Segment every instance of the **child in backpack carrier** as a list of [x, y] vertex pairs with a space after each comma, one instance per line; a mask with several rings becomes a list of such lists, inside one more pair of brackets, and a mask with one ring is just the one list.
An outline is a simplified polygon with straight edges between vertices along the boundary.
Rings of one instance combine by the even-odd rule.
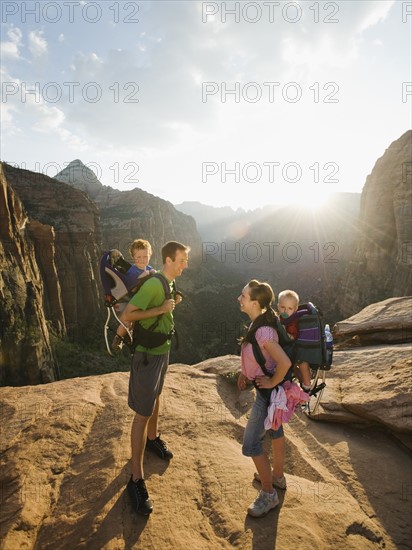
[[[152, 253], [152, 249], [150, 243], [144, 239], [135, 239], [130, 247], [130, 254], [134, 263], [129, 270], [129, 274], [132, 273], [136, 278], [136, 284], [141, 279], [156, 272], [149, 264]], [[122, 319], [122, 313], [119, 318], [125, 326], [120, 324], [111, 345], [112, 352], [117, 352], [121, 350], [124, 341], [128, 341], [129, 336], [127, 330], [132, 328], [131, 323], [126, 322]]]
[[[292, 339], [297, 339], [299, 330], [298, 325], [298, 318], [289, 323], [285, 323], [285, 320], [295, 313], [298, 309], [299, 301], [299, 296], [295, 291], [285, 290], [280, 292], [278, 298], [278, 309], [281, 323], [284, 325], [287, 332]], [[311, 386], [311, 373], [309, 363], [305, 361], [299, 361], [294, 369], [294, 373], [298, 378], [302, 388], [308, 394]]]

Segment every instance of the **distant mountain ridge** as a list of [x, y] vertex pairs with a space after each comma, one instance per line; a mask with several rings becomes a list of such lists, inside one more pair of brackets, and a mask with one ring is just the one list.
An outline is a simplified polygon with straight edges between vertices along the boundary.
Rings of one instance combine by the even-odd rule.
[[84, 165], [80, 160], [76, 159], [54, 177], [55, 178], [85, 192], [94, 203], [99, 207], [103, 246], [106, 249], [119, 248], [128, 260], [128, 250], [131, 242], [136, 238], [143, 237], [151, 242], [153, 250], [153, 261], [155, 265], [161, 266], [160, 249], [167, 240], [175, 240], [190, 245], [193, 252], [191, 257], [199, 257], [201, 252], [201, 239], [199, 235], [193, 218], [176, 210], [171, 203], [138, 188], [126, 191], [121, 191], [102, 184], [91, 169]]
[[[231, 233], [230, 226], [235, 222], [243, 222], [249, 224], [254, 224], [273, 216], [281, 216], [284, 220], [286, 213], [290, 216], [291, 205], [284, 206], [272, 204], [251, 210], [245, 210], [241, 208], [235, 209], [228, 206], [222, 207], [216, 207], [195, 201], [186, 201], [179, 204], [175, 204], [175, 208], [180, 211], [193, 217], [196, 221], [200, 233], [205, 240], [212, 240], [217, 237], [224, 238], [232, 238], [237, 236]], [[337, 192], [331, 194], [322, 209], [323, 215], [327, 215], [328, 209], [333, 208], [335, 212], [339, 208], [342, 214], [348, 215], [352, 218], [357, 216], [360, 210], [361, 198], [361, 193]], [[304, 215], [305, 209], [301, 207], [296, 209]]]
[[[204, 263], [202, 256], [202, 239], [198, 232], [195, 220], [191, 216], [178, 211], [171, 203], [138, 188], [126, 191], [121, 191], [102, 184], [95, 176], [93, 172], [77, 158], [55, 177], [83, 191], [99, 208], [103, 250], [118, 248], [129, 261], [129, 247], [134, 238], [145, 238], [151, 243], [153, 251], [151, 265], [157, 269], [162, 267], [161, 248], [166, 241], [175, 240], [190, 246], [189, 267], [177, 281], [178, 288], [186, 295], [176, 312], [176, 319], [180, 341], [185, 343], [172, 352], [176, 360], [189, 363], [196, 362], [218, 354], [237, 353], [237, 340], [242, 322], [236, 298], [244, 283], [243, 276], [231, 273], [225, 266], [215, 260]], [[223, 300], [220, 294], [223, 288], [225, 293]], [[218, 313], [219, 321], [215, 321]]]
[[292, 288], [298, 292], [302, 302], [313, 301], [320, 305], [330, 320], [339, 320], [339, 297], [336, 291], [345, 272], [353, 250], [361, 202], [361, 195], [356, 193], [333, 193], [320, 210], [316, 210], [286, 206], [269, 205], [250, 211], [211, 207], [200, 203], [186, 202], [175, 206], [194, 217], [203, 240], [203, 257], [205, 262], [213, 258], [223, 263], [234, 272], [243, 273], [245, 278], [258, 278], [269, 282], [277, 293], [286, 288]]
[[357, 194], [336, 194], [322, 212], [282, 209], [270, 206], [251, 212], [187, 203], [180, 205], [199, 219], [200, 237], [193, 217], [179, 211], [169, 202], [138, 189], [123, 192], [101, 184], [93, 172], [77, 159], [58, 175], [60, 180], [1, 163], [0, 221], [0, 293], [3, 301], [0, 310], [0, 384], [20, 385], [50, 381], [59, 377], [59, 367], [54, 359], [51, 332], [59, 338], [69, 336], [79, 344], [91, 329], [93, 342], [100, 342], [101, 318], [104, 310], [97, 266], [103, 249], [118, 248], [127, 256], [130, 242], [137, 237], [149, 238], [154, 249], [153, 266], [161, 267], [160, 248], [167, 240], [178, 240], [191, 246], [190, 267], [179, 282], [186, 295], [175, 314], [182, 345], [173, 359], [178, 362], [194, 363], [208, 358], [237, 352], [237, 342], [245, 320], [239, 312], [237, 297], [243, 285], [251, 278], [267, 280], [277, 293], [286, 287], [298, 290], [302, 301], [311, 300], [322, 308], [325, 318], [332, 323], [358, 311], [366, 305], [393, 297], [411, 295], [412, 251], [412, 134], [410, 130], [389, 146], [366, 180], [359, 211]]

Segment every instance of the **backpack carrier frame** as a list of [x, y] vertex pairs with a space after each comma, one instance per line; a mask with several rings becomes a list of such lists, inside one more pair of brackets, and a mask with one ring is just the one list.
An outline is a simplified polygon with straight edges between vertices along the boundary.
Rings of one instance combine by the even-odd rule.
[[[131, 343], [132, 339], [132, 331], [120, 320], [119, 316], [123, 311], [131, 298], [137, 285], [137, 281], [136, 276], [129, 273], [131, 264], [124, 260], [123, 255], [116, 249], [104, 252], [100, 265], [100, 276], [104, 292], [104, 304], [107, 309], [107, 314], [104, 326], [104, 336], [107, 352], [114, 357], [109, 339], [110, 335], [113, 338], [116, 333], [119, 324], [123, 326], [126, 330]], [[123, 338], [123, 342], [127, 341]]]
[[[282, 383], [293, 378], [293, 370], [302, 361], [308, 362], [310, 367], [311, 379], [309, 394], [313, 398], [305, 407], [304, 411], [309, 415], [316, 414], [326, 383], [326, 373], [332, 366], [332, 349], [327, 347], [325, 339], [325, 326], [322, 319], [322, 312], [309, 301], [307, 304], [300, 305], [295, 313], [281, 323], [277, 316], [268, 325], [273, 327], [278, 334], [279, 344], [291, 360], [292, 364]], [[266, 368], [263, 354], [253, 333], [251, 341], [254, 357], [266, 376], [271, 376]], [[292, 339], [287, 332], [285, 327], [298, 319], [298, 335], [296, 340]], [[269, 399], [272, 390], [259, 391]]]
[[306, 304], [300, 305], [295, 313], [283, 321], [285, 328], [290, 323], [298, 319], [298, 335], [294, 343], [294, 357], [292, 362], [294, 367], [298, 365], [300, 361], [305, 361], [309, 364], [311, 375], [311, 382], [309, 391], [309, 395], [314, 398], [307, 405], [305, 412], [310, 415], [316, 414], [321, 399], [326, 385], [326, 372], [331, 369], [333, 356], [332, 347], [329, 347], [325, 339], [325, 324], [323, 320], [322, 312], [313, 303], [309, 302]]
[[148, 328], [144, 328], [137, 320], [128, 327], [120, 320], [120, 316], [132, 297], [150, 277], [157, 278], [161, 282], [166, 299], [176, 299], [176, 295], [184, 296], [181, 292], [177, 291], [173, 280], [173, 293], [172, 295], [167, 279], [159, 272], [140, 278], [131, 270], [132, 265], [126, 261], [118, 249], [114, 249], [104, 253], [100, 265], [100, 276], [105, 294], [105, 305], [107, 309], [107, 314], [104, 326], [104, 337], [107, 351], [109, 355], [114, 356], [109, 339], [116, 334], [119, 324], [125, 328], [127, 336], [123, 337], [118, 336], [129, 350], [133, 354], [135, 349], [138, 344], [148, 349], [160, 346], [175, 335], [176, 349], [178, 349], [177, 333], [173, 327], [170, 333], [166, 334], [156, 331], [163, 314], [158, 315]]

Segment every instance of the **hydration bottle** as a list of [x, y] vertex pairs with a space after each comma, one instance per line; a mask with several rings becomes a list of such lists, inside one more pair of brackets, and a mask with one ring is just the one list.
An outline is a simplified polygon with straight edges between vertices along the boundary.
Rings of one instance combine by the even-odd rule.
[[330, 330], [330, 328], [329, 324], [326, 324], [324, 329], [326, 348], [326, 366], [330, 367], [332, 363], [333, 355], [333, 336]]

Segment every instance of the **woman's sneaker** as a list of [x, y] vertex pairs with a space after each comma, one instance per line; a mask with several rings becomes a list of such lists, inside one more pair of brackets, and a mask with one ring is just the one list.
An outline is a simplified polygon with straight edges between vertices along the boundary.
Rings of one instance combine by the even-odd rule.
[[[280, 478], [276, 478], [273, 474], [273, 471], [272, 473], [272, 486], [278, 489], [282, 490], [286, 490], [287, 486], [286, 479], [284, 475]], [[261, 481], [260, 476], [258, 472], [254, 472], [254, 480], [260, 483], [261, 483]]]
[[149, 498], [144, 479], [140, 479], [134, 482], [132, 475], [127, 485], [127, 489], [132, 502], [134, 510], [138, 513], [142, 515], [149, 515], [153, 511], [153, 507], [152, 502]]
[[248, 507], [248, 514], [254, 517], [261, 517], [265, 515], [272, 509], [276, 507], [279, 503], [279, 499], [275, 490], [273, 496], [261, 490], [258, 495], [254, 502]]
[[156, 454], [161, 458], [165, 460], [169, 460], [173, 458], [173, 453], [169, 450], [165, 441], [163, 441], [159, 436], [153, 440], [147, 439], [146, 448], [150, 450]]

